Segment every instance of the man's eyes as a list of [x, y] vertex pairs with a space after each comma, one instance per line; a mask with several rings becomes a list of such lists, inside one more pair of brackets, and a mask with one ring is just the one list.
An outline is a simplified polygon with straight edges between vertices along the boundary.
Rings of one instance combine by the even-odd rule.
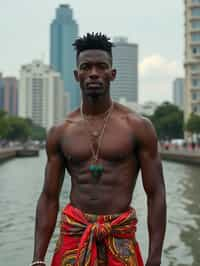
[[[105, 63], [98, 63], [100, 64], [96, 64], [95, 67], [101, 69], [106, 69], [110, 67]], [[80, 70], [88, 70], [92, 68], [93, 66], [89, 64], [83, 64], [81, 65], [80, 66]]]
[[98, 67], [102, 69], [107, 69], [108, 67], [108, 65], [104, 63], [100, 63], [99, 65], [98, 63]]
[[90, 68], [91, 67], [87, 64], [82, 64], [80, 67], [81, 70], [86, 70]]

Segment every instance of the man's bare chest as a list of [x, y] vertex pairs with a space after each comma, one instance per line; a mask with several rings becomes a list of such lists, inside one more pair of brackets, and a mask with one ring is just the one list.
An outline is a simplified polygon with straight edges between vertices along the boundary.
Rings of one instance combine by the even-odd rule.
[[133, 132], [129, 126], [126, 123], [113, 121], [107, 125], [102, 136], [101, 133], [101, 125], [89, 125], [89, 127], [82, 122], [78, 124], [74, 124], [70, 126], [63, 136], [61, 142], [61, 147], [62, 151], [66, 158], [71, 158], [75, 161], [79, 162], [89, 160], [94, 152], [99, 153], [98, 155], [100, 159], [111, 161], [124, 160], [122, 159], [133, 154], [136, 146], [136, 140]]

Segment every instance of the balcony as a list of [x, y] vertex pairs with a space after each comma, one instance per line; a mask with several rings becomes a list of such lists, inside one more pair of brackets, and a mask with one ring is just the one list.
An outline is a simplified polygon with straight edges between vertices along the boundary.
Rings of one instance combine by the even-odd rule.
[[185, 60], [184, 65], [185, 67], [188, 66], [198, 63], [199, 63], [199, 59], [197, 62], [197, 59], [192, 56], [189, 56], [191, 57], [187, 59], [189, 60]]
[[200, 28], [195, 28], [197, 29], [191, 28], [190, 33], [196, 33], [200, 32]]
[[197, 78], [198, 77], [199, 79], [200, 75], [200, 69], [196, 69], [196, 70], [191, 69], [191, 75]]
[[190, 90], [194, 92], [200, 92], [200, 87], [192, 87], [192, 84], [190, 88], [192, 88]]
[[192, 3], [188, 5], [188, 8], [196, 8], [200, 7], [200, 3]]
[[192, 47], [195, 46], [200, 46], [200, 41], [193, 41], [191, 40], [190, 44]]
[[200, 70], [191, 70], [191, 74], [192, 76], [198, 78], [196, 77], [200, 77]]
[[195, 105], [200, 103], [200, 99], [192, 99], [191, 97], [191, 104], [194, 105]]
[[196, 20], [200, 20], [200, 14], [199, 16], [195, 16], [189, 15], [189, 20], [192, 21]]

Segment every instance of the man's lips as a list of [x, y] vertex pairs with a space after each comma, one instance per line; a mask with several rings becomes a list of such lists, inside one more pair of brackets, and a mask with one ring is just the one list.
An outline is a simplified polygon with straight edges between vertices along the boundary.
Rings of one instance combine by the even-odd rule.
[[102, 83], [98, 82], [89, 82], [88, 84], [87, 82], [87, 87], [102, 87]]

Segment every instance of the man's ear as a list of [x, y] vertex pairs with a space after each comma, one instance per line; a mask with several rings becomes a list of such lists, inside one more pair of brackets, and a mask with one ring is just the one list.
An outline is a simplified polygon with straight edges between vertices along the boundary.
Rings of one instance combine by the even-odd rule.
[[117, 71], [116, 69], [112, 69], [111, 72], [111, 81], [114, 81], [116, 77]]
[[76, 70], [74, 70], [74, 76], [76, 81], [79, 82], [79, 80], [78, 71]]

